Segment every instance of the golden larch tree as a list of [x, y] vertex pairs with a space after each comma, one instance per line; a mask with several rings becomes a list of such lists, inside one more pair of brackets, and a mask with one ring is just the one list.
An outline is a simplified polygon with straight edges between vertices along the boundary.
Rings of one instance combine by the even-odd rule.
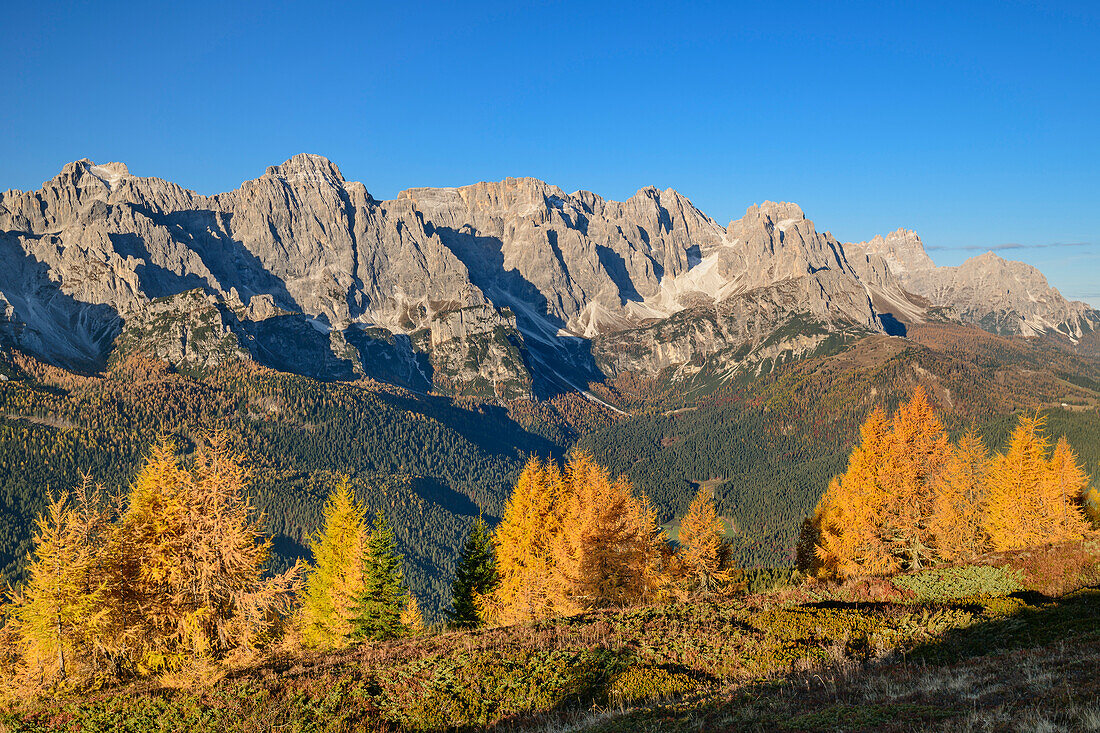
[[249, 476], [242, 456], [231, 449], [225, 434], [214, 433], [199, 442], [190, 471], [182, 468], [169, 441], [156, 444], [131, 489], [129, 505], [118, 532], [121, 547], [123, 602], [128, 605], [126, 636], [132, 639], [138, 671], [175, 670], [185, 665], [197, 670], [203, 661], [249, 657], [270, 641], [288, 610], [298, 583], [299, 565], [275, 577], [263, 577], [271, 542], [261, 533], [262, 518], [253, 508], [246, 492]]
[[418, 601], [412, 594], [410, 594], [402, 611], [400, 617], [401, 624], [407, 629], [407, 633], [413, 636], [418, 636], [423, 634], [426, 629]]
[[107, 580], [100, 571], [96, 550], [101, 547], [107, 525], [99, 508], [89, 501], [85, 483], [84, 496], [74, 500], [66, 491], [48, 503], [45, 513], [37, 519], [31, 563], [28, 568], [28, 583], [13, 597], [10, 622], [19, 646], [20, 663], [15, 675], [21, 686], [31, 688], [65, 682], [80, 683], [94, 676], [102, 660], [101, 646], [108, 623]]
[[177, 457], [174, 443], [165, 437], [152, 446], [128, 493], [127, 507], [109, 552], [118, 562], [116, 586], [119, 590], [120, 626], [120, 644], [139, 673], [169, 667], [174, 660], [172, 651], [178, 646], [179, 619], [177, 591], [184, 583], [180, 560], [186, 551], [185, 539], [187, 516], [183, 488], [186, 477]]
[[479, 599], [484, 618], [490, 624], [506, 625], [542, 617], [549, 613], [549, 602], [551, 566], [551, 543], [560, 526], [560, 497], [564, 486], [561, 472], [552, 460], [545, 463], [533, 456], [524, 467], [511, 494], [493, 538], [499, 581], [492, 593]]
[[711, 592], [722, 578], [724, 524], [715, 507], [711, 491], [701, 487], [692, 501], [685, 516], [681, 521], [679, 531], [680, 559], [687, 591]]
[[1093, 488], [1087, 491], [1084, 498], [1084, 504], [1086, 513], [1094, 528], [1100, 529], [1100, 490]]
[[329, 495], [324, 506], [322, 527], [310, 544], [314, 562], [305, 579], [302, 601], [296, 620], [303, 644], [310, 647], [341, 648], [352, 643], [353, 620], [358, 599], [364, 589], [364, 573], [363, 560], [369, 531], [366, 524], [365, 510], [355, 499], [348, 479], [345, 475]]
[[1051, 469], [1047, 456], [1048, 442], [1041, 434], [1042, 421], [1038, 416], [1021, 415], [1006, 450], [991, 459], [987, 476], [987, 496], [982, 527], [990, 539], [992, 549], [996, 551], [1019, 549], [1044, 543], [1050, 534], [1044, 523], [1048, 513], [1046, 490], [1052, 485], [1050, 478]]
[[879, 471], [885, 459], [890, 437], [889, 421], [884, 411], [876, 406], [860, 427], [860, 444], [853, 450], [845, 473], [832, 479], [814, 514], [810, 531], [805, 533], [806, 539], [815, 543], [812, 553], [803, 552], [803, 557], [813, 557], [815, 561], [807, 570], [821, 577], [845, 578], [861, 574], [880, 574], [896, 571], [896, 560], [886, 552], [878, 532], [878, 519], [881, 508], [888, 498], [879, 480]]
[[932, 524], [936, 500], [952, 464], [953, 452], [946, 431], [934, 412], [923, 387], [918, 386], [907, 403], [900, 406], [893, 416], [883, 462], [880, 466], [878, 480], [885, 494], [878, 512], [879, 535], [886, 551], [899, 569], [918, 570], [935, 560], [935, 545]]
[[1089, 477], [1079, 464], [1077, 456], [1064, 435], [1057, 440], [1051, 456], [1049, 482], [1045, 489], [1046, 518], [1051, 534], [1050, 541], [1066, 541], [1080, 539], [1089, 529], [1089, 523], [1084, 511], [1083, 505], [1089, 483]]
[[552, 608], [557, 613], [566, 615], [578, 613], [592, 608], [622, 606], [643, 601], [653, 582], [647, 577], [656, 549], [653, 545], [653, 537], [646, 529], [648, 522], [643, 505], [633, 494], [632, 487], [623, 476], [612, 480], [605, 468], [599, 465], [584, 451], [572, 455], [564, 470], [564, 504], [560, 528], [553, 544]]
[[989, 454], [980, 436], [971, 429], [962, 436], [954, 450], [949, 469], [943, 481], [938, 484], [931, 527], [937, 554], [940, 558], [949, 561], [974, 556], [988, 549], [988, 541], [983, 530], [983, 512], [987, 466], [989, 459]]

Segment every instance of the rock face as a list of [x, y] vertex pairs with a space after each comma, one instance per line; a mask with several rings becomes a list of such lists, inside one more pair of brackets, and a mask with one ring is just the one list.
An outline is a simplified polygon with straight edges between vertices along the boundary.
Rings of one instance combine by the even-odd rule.
[[608, 201], [590, 192], [568, 193], [529, 177], [455, 188], [410, 189], [391, 201], [376, 201], [362, 184], [346, 181], [335, 164], [318, 155], [299, 155], [229, 192], [205, 197], [163, 180], [132, 176], [124, 165], [75, 161], [37, 191], [0, 194], [0, 329], [5, 339], [50, 361], [76, 368], [100, 369], [112, 353], [146, 352], [175, 363], [208, 365], [251, 357], [274, 367], [332, 380], [368, 375], [417, 389], [507, 398], [538, 394], [628, 372], [683, 380], [704, 372], [727, 376], [761, 363], [813, 352], [830, 334], [881, 331], [923, 318], [927, 301], [960, 304], [1002, 281], [975, 275], [964, 266], [934, 289], [922, 279], [934, 269], [914, 234], [894, 235], [851, 247], [822, 232], [793, 204], [765, 202], [723, 228], [674, 191], [645, 188], [625, 202]]
[[973, 257], [956, 267], [936, 267], [925, 251], [920, 238], [912, 231], [900, 229], [884, 237], [878, 236], [868, 242], [844, 245], [852, 252], [865, 252], [869, 259], [878, 256], [884, 260], [890, 272], [905, 289], [927, 299], [932, 305], [951, 308], [963, 319], [996, 333], [1035, 336], [1047, 333], [1062, 335], [1074, 341], [1100, 327], [1100, 314], [1084, 303], [1068, 301], [1054, 288], [1049, 285], [1040, 271], [1025, 263], [1005, 260], [992, 252]]

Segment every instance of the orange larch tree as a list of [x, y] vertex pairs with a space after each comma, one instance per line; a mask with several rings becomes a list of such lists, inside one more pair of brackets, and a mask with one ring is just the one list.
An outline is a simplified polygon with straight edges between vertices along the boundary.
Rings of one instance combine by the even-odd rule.
[[710, 592], [722, 578], [723, 546], [724, 523], [718, 515], [710, 490], [701, 488], [692, 501], [686, 514], [681, 521], [679, 530], [680, 558], [687, 592]]
[[1077, 456], [1063, 434], [1057, 441], [1051, 456], [1049, 482], [1044, 492], [1047, 522], [1051, 532], [1051, 541], [1064, 541], [1080, 539], [1089, 528], [1089, 523], [1084, 511], [1084, 504], [1089, 484], [1089, 477], [1078, 463]]
[[549, 613], [549, 601], [551, 566], [551, 542], [560, 525], [560, 496], [563, 489], [562, 474], [553, 461], [544, 462], [533, 456], [524, 468], [505, 507], [502, 519], [493, 537], [499, 582], [491, 594], [479, 599], [487, 623], [505, 625], [541, 617]]
[[581, 452], [572, 456], [564, 471], [565, 490], [561, 524], [553, 543], [552, 607], [556, 613], [568, 615], [599, 607], [622, 606], [643, 601], [653, 581], [647, 577], [655, 551], [653, 536], [646, 529], [649, 523], [642, 504], [634, 495], [631, 485], [624, 477], [612, 480], [606, 469], [596, 464], [589, 454]]
[[879, 479], [879, 470], [885, 458], [890, 438], [888, 418], [882, 408], [875, 408], [861, 426], [861, 443], [852, 451], [846, 472], [832, 480], [817, 507], [806, 539], [815, 543], [813, 554], [804, 551], [803, 556], [814, 559], [807, 570], [821, 577], [844, 578], [860, 574], [887, 573], [896, 570], [893, 558], [886, 552], [878, 532], [878, 514], [887, 497]]
[[898, 569], [918, 570], [935, 559], [935, 545], [932, 524], [936, 501], [951, 467], [953, 452], [946, 432], [935, 414], [923, 388], [918, 386], [908, 402], [899, 407], [892, 419], [889, 439], [886, 443], [885, 459], [880, 467], [879, 482], [885, 494], [884, 501], [878, 513], [879, 536]]
[[980, 436], [971, 429], [961, 437], [954, 451], [949, 469], [936, 494], [931, 529], [938, 556], [949, 561], [976, 555], [988, 549], [988, 542], [983, 529], [983, 507], [985, 500], [986, 471], [989, 458], [988, 452]]

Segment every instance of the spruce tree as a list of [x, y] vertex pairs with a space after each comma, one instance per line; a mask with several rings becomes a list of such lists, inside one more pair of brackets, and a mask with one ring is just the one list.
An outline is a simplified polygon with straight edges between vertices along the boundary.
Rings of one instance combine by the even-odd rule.
[[364, 588], [358, 599], [353, 622], [354, 634], [359, 639], [382, 640], [403, 636], [407, 631], [402, 621], [402, 614], [406, 605], [407, 590], [403, 582], [402, 559], [396, 552], [394, 535], [380, 510], [375, 515], [364, 558]]
[[492, 536], [484, 519], [479, 516], [468, 537], [456, 568], [456, 575], [452, 588], [452, 608], [445, 611], [450, 625], [455, 628], [477, 628], [483, 624], [478, 598], [492, 592], [498, 584], [495, 559], [492, 544]]

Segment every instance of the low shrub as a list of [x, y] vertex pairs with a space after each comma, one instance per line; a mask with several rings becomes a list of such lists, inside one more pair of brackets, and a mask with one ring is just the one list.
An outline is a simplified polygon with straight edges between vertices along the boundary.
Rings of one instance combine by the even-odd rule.
[[662, 699], [691, 692], [698, 688], [698, 682], [687, 674], [670, 670], [666, 668], [649, 666], [633, 666], [617, 675], [613, 680], [608, 691], [609, 698], [615, 703], [626, 704]]
[[909, 575], [898, 576], [892, 579], [893, 585], [901, 589], [911, 591], [919, 602], [959, 598], [971, 596], [1003, 596], [1022, 589], [1022, 573], [1010, 568], [974, 565], [956, 567], [936, 568]]

